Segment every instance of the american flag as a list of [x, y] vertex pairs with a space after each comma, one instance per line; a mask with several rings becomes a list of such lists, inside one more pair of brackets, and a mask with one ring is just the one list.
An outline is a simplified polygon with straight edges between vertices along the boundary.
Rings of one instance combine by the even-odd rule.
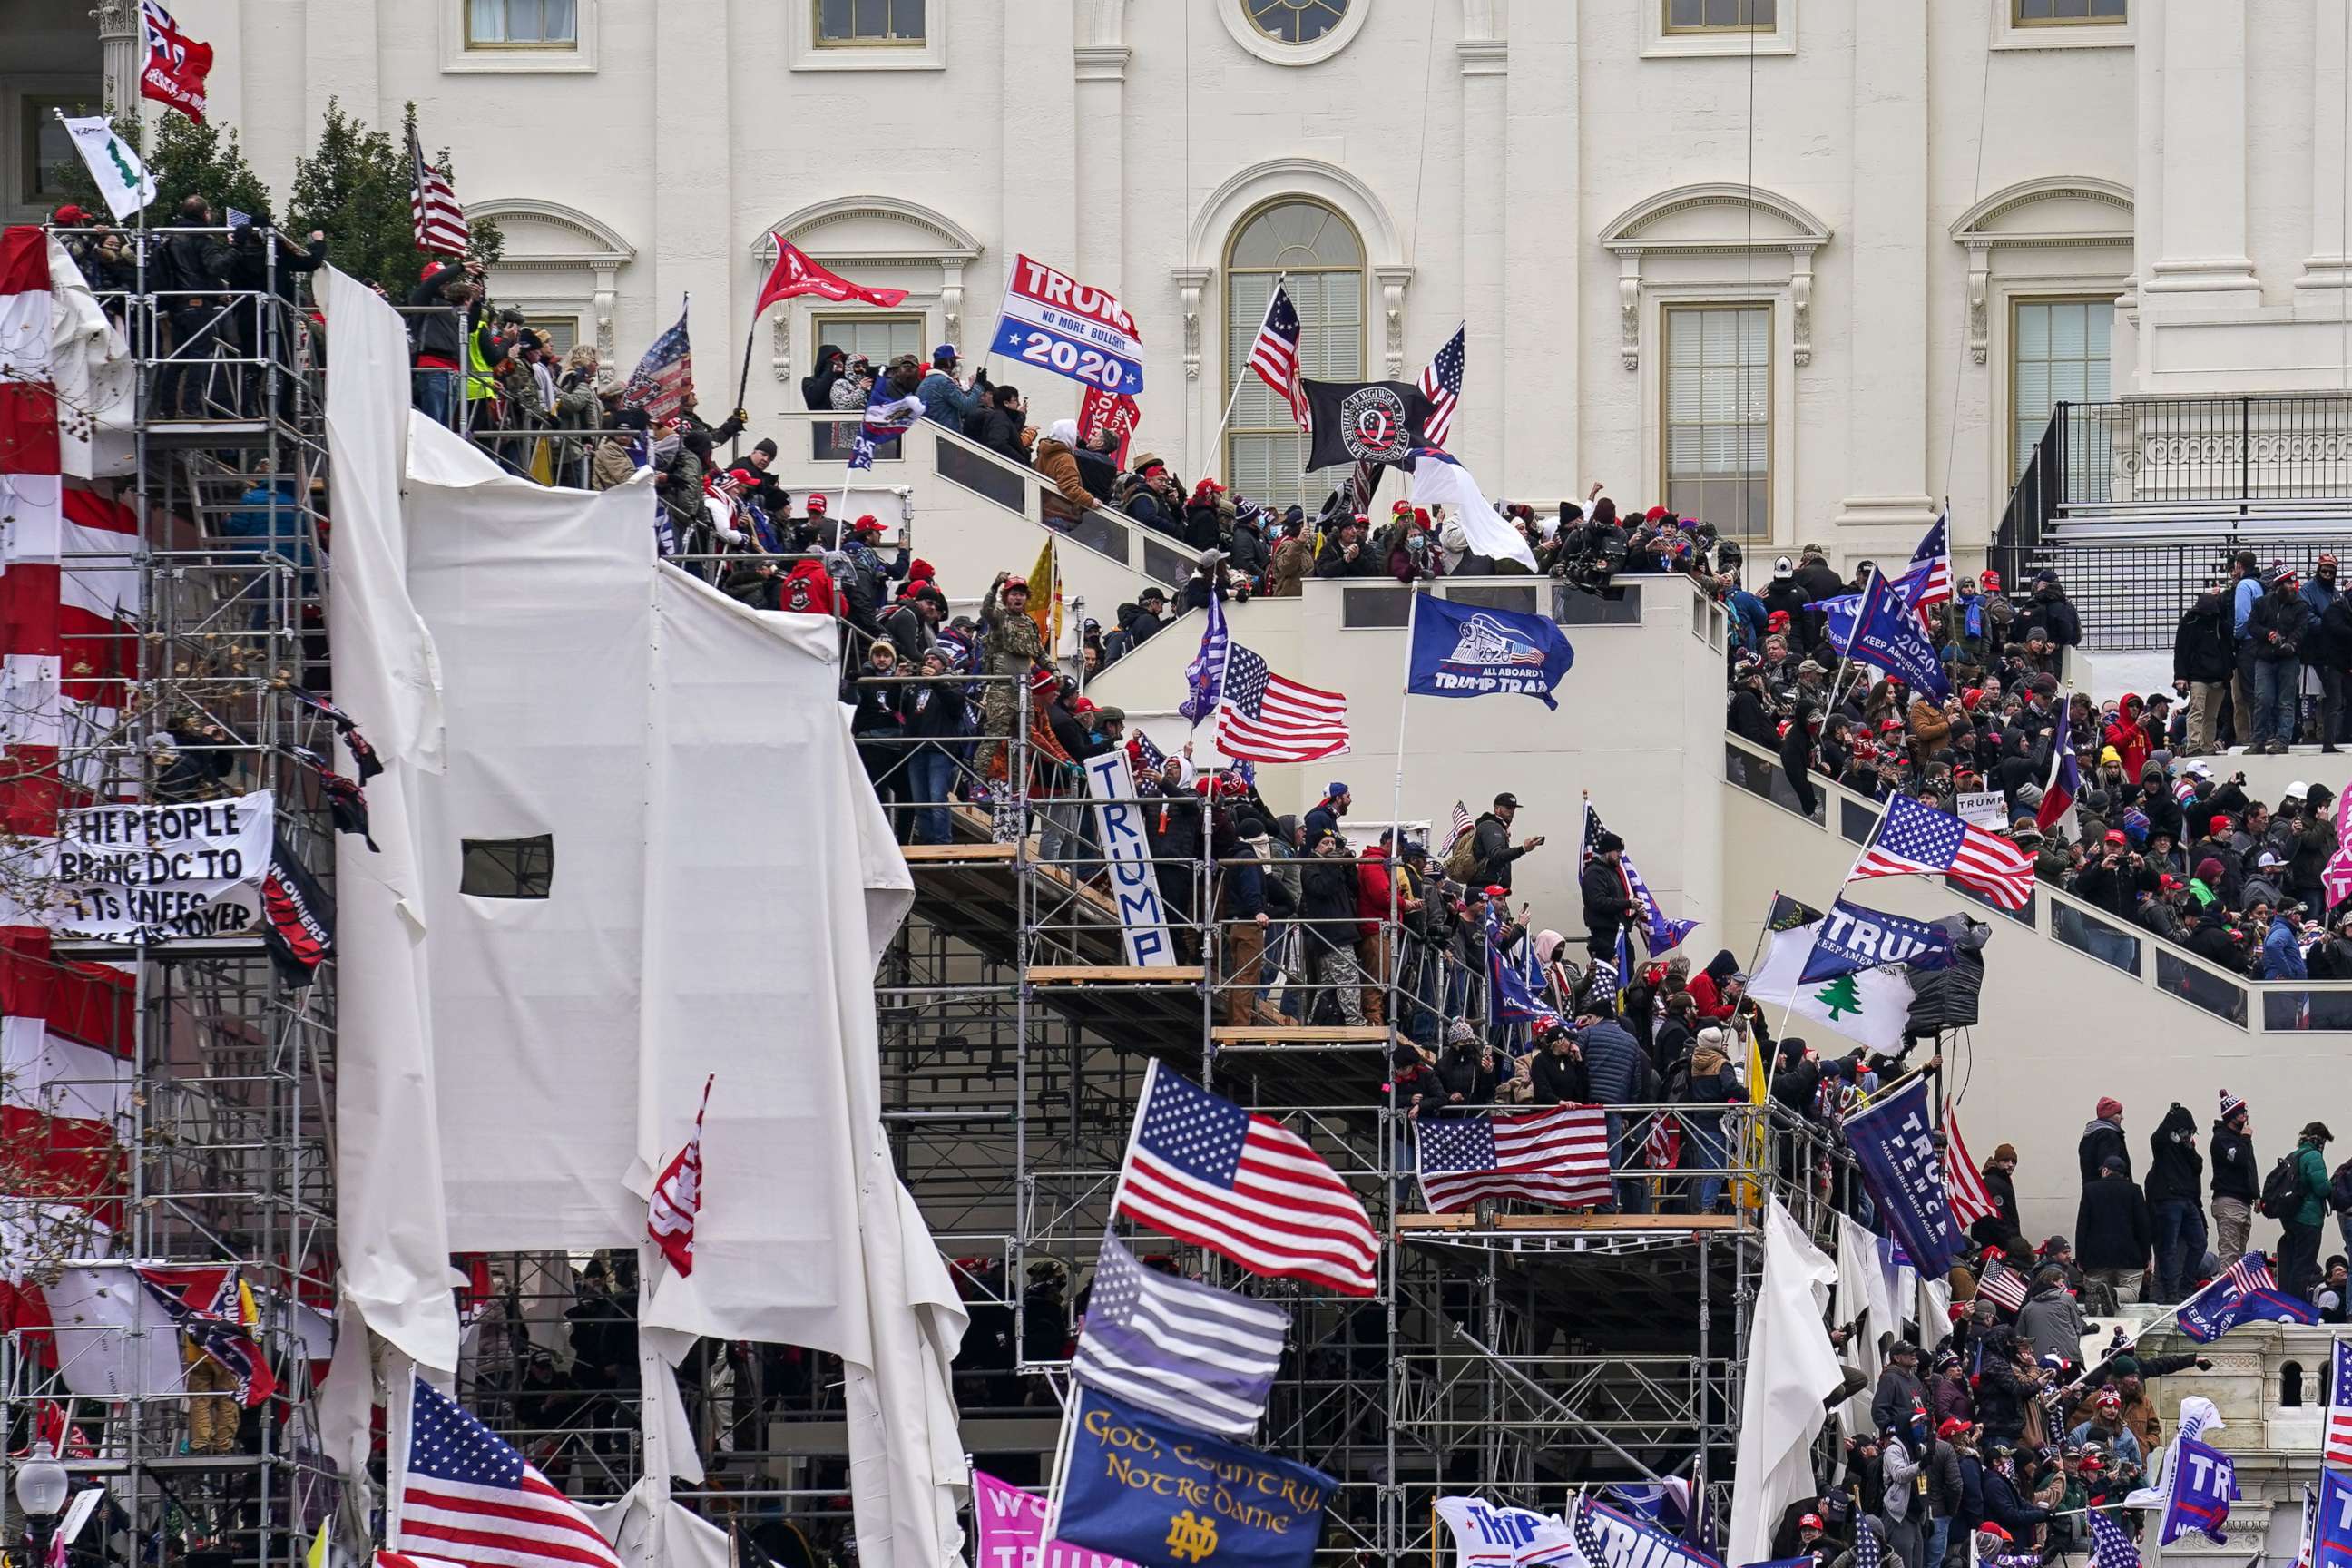
[[1604, 1110], [1591, 1106], [1561, 1106], [1528, 1113], [1423, 1119], [1417, 1122], [1416, 1169], [1430, 1212], [1444, 1213], [1467, 1208], [1485, 1199], [1518, 1198], [1567, 1208], [1611, 1202], [1610, 1143]]
[[252, 226], [253, 220], [249, 215], [231, 205], [225, 207], [226, 224], [231, 229]]
[[1995, 1217], [1999, 1210], [1967, 1149], [1953, 1110], [1947, 1105], [1942, 1126], [1948, 1144], [1945, 1164], [1948, 1200], [1956, 1224], [1965, 1228], [1980, 1219]]
[[1594, 1568], [1611, 1562], [1606, 1547], [1593, 1521], [1593, 1511], [1596, 1506], [1591, 1495], [1581, 1495], [1569, 1511], [1572, 1535], [1578, 1550], [1589, 1568]]
[[1282, 1360], [1289, 1318], [1284, 1307], [1147, 1270], [1116, 1237], [1104, 1237], [1086, 1318], [1070, 1367], [1075, 1380], [1190, 1426], [1229, 1436], [1248, 1436], [1263, 1417], [1271, 1384]]
[[1475, 820], [1464, 802], [1458, 800], [1453, 807], [1446, 847], [1450, 850], [1465, 833], [1470, 831], [1475, 826]]
[[1378, 1249], [1373, 1229], [1360, 1200], [1305, 1140], [1276, 1122], [1201, 1089], [1154, 1061], [1149, 1069], [1113, 1211], [1177, 1238], [1207, 1247], [1254, 1273], [1326, 1285], [1342, 1294], [1370, 1297], [1375, 1289]]
[[2323, 1437], [2323, 1464], [2338, 1466], [2352, 1465], [2352, 1342], [2339, 1337], [2333, 1342], [2329, 1392]]
[[1856, 1568], [1881, 1568], [1884, 1562], [1884, 1545], [1878, 1536], [1875, 1520], [1864, 1515], [1855, 1520], [1855, 1538], [1853, 1554]]
[[1924, 619], [1934, 605], [1952, 599], [1953, 584], [1948, 541], [1948, 514], [1940, 514], [1914, 552], [1911, 561], [1897, 586], [1913, 609]]
[[1299, 378], [1302, 323], [1285, 289], [1277, 283], [1247, 360], [1250, 369], [1282, 398], [1290, 409], [1296, 424], [1304, 431], [1310, 423], [1310, 409]]
[[2093, 1543], [2091, 1568], [2140, 1568], [2141, 1559], [2125, 1529], [2105, 1510], [2092, 1509], [2087, 1515]]
[[416, 248], [426, 253], [462, 257], [467, 253], [469, 237], [467, 221], [448, 178], [427, 163], [413, 127], [407, 138], [412, 169], [412, 218]]
[[1654, 1170], [1671, 1170], [1678, 1167], [1682, 1142], [1682, 1130], [1678, 1117], [1672, 1112], [1660, 1111], [1652, 1113], [1651, 1122], [1643, 1145], [1643, 1164]]
[[2000, 908], [2023, 908], [2032, 894], [2034, 881], [2032, 858], [2013, 843], [1901, 794], [1895, 795], [1870, 844], [1847, 880], [1941, 872], [1983, 893]]
[[[1617, 868], [1643, 924], [1645, 946], [1653, 959], [1678, 945], [1699, 922], [1695, 920], [1670, 920], [1664, 916], [1628, 852], [1621, 852]], [[1598, 844], [1606, 830], [1589, 799], [1584, 802], [1584, 826], [1580, 856], [1580, 870], [1599, 855]]]
[[1349, 745], [1345, 696], [1308, 687], [1272, 672], [1263, 658], [1237, 643], [1231, 645], [1216, 731], [1217, 746], [1227, 757], [1269, 763], [1301, 763], [1344, 752]]
[[1166, 754], [1151, 741], [1147, 733], [1138, 730], [1135, 733], [1136, 759], [1139, 773], [1152, 773], [1165, 764]]
[[683, 304], [679, 321], [653, 342], [632, 372], [623, 392], [624, 405], [643, 408], [656, 425], [678, 414], [684, 392], [692, 384], [692, 368], [687, 305]]
[[413, 1415], [404, 1489], [400, 1497], [396, 1544], [414, 1555], [478, 1568], [621, 1568], [620, 1559], [586, 1517], [518, 1452], [421, 1377], [413, 1381]]
[[1462, 392], [1465, 358], [1466, 322], [1460, 326], [1422, 373], [1419, 388], [1431, 400], [1431, 409], [1423, 426], [1426, 446], [1443, 447]]
[[692, 1133], [678, 1153], [665, 1166], [648, 1199], [647, 1234], [678, 1275], [692, 1274], [695, 1229], [699, 1205], [699, 1188], [702, 1172], [702, 1131], [710, 1089], [716, 1076], [708, 1076]]
[[1997, 1258], [1988, 1260], [1977, 1281], [1978, 1297], [1991, 1300], [2012, 1314], [2021, 1310], [2028, 1297], [2029, 1284], [2024, 1275]]

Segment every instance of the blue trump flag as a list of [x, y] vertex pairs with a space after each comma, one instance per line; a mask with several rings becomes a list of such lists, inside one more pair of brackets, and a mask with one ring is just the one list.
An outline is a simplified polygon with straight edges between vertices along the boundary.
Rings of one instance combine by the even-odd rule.
[[2323, 1468], [2319, 1484], [2312, 1535], [2311, 1568], [2352, 1568], [2352, 1480], [2332, 1468]]
[[1533, 696], [1556, 710], [1553, 691], [1573, 664], [1574, 650], [1557, 625], [1544, 616], [1454, 604], [1424, 594], [1415, 599], [1407, 692], [1456, 698], [1515, 692]]
[[1060, 1542], [1127, 1559], [1145, 1568], [1308, 1568], [1318, 1542], [1324, 1506], [1338, 1482], [1319, 1471], [1153, 1416], [1097, 1390], [1081, 1388], [1070, 1411], [1070, 1450], [1054, 1536]]
[[2267, 1321], [2311, 1324], [2316, 1318], [2306, 1302], [2281, 1293], [2266, 1256], [2250, 1251], [2179, 1307], [2177, 1320], [2181, 1331], [2198, 1343], [2209, 1342], [2244, 1321]]
[[2160, 1543], [2168, 1545], [2194, 1528], [2218, 1544], [2226, 1544], [2225, 1525], [2231, 1502], [2242, 1499], [2235, 1479], [2234, 1462], [2230, 1456], [2190, 1437], [2179, 1438], [2172, 1467], [2170, 1490], [2162, 1522]]
[[1936, 650], [1906, 602], [1890, 581], [1874, 569], [1862, 595], [1852, 634], [1838, 648], [1848, 657], [1880, 667], [1939, 700], [1949, 697], [1951, 688]]
[[1913, 1078], [1908, 1084], [1876, 1099], [1842, 1124], [1867, 1189], [1895, 1238], [1923, 1275], [1937, 1278], [1948, 1273], [1960, 1250], [1960, 1231], [1950, 1210], [1942, 1155], [1936, 1143], [1930, 1121], [1928, 1088], [1925, 1078]]
[[1953, 963], [1953, 943], [1949, 932], [1938, 925], [1867, 909], [1840, 897], [1822, 918], [1812, 950], [1800, 977], [1800, 984], [1811, 984], [1864, 969], [1900, 963], [1917, 968], [1947, 968]]

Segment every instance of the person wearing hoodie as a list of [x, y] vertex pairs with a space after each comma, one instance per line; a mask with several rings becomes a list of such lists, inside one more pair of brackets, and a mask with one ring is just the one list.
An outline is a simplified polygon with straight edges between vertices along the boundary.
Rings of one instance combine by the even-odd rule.
[[2078, 1169], [2084, 1187], [2099, 1178], [2104, 1162], [2111, 1155], [2122, 1158], [2126, 1175], [2131, 1174], [2131, 1163], [2123, 1131], [2123, 1105], [2112, 1097], [2101, 1097], [2095, 1107], [2095, 1118], [2087, 1124], [2078, 1145]]
[[2204, 1161], [2195, 1143], [2195, 1118], [2183, 1105], [2174, 1101], [2150, 1137], [2151, 1163], [2144, 1187], [2156, 1227], [2156, 1301], [2176, 1302], [2185, 1298], [2206, 1250], [2207, 1236], [2203, 1208]]
[[842, 375], [846, 366], [847, 357], [845, 352], [834, 344], [826, 343], [817, 346], [814, 373], [803, 378], [801, 384], [805, 407], [810, 410], [825, 410], [832, 408], [831, 395], [833, 383]]
[[2019, 1159], [2014, 1145], [2005, 1142], [1997, 1146], [1980, 1172], [1985, 1189], [1994, 1204], [1996, 1213], [1978, 1221], [1970, 1229], [1970, 1236], [1983, 1245], [2001, 1244], [2022, 1234], [2013, 1174]]
[[1710, 960], [1704, 972], [1692, 977], [1689, 988], [1701, 1024], [1718, 1022], [1730, 1018], [1738, 1007], [1742, 979], [1735, 953], [1724, 948]]
[[2254, 1207], [2262, 1183], [2262, 1173], [2251, 1140], [2250, 1114], [2245, 1101], [2224, 1089], [2220, 1091], [2220, 1117], [2212, 1126], [2210, 1185], [2217, 1254], [2224, 1268], [2236, 1262], [2245, 1252]]
[[2086, 1329], [2080, 1304], [2067, 1286], [2063, 1267], [2047, 1262], [2035, 1270], [2026, 1303], [2019, 1311], [2015, 1326], [2016, 1337], [2029, 1346], [2036, 1358], [2055, 1352], [2074, 1363], [2081, 1358], [2080, 1342]]
[[2308, 978], [2306, 963], [2301, 947], [2298, 923], [2288, 908], [2276, 908], [2272, 914], [2262, 949], [2262, 978], [2265, 980], [2303, 980]]
[[1097, 496], [1083, 484], [1075, 453], [1077, 439], [1076, 420], [1065, 419], [1052, 422], [1045, 435], [1035, 444], [1034, 464], [1038, 472], [1052, 482], [1066, 500], [1083, 510], [1091, 510], [1098, 504]]
[[[1688, 1066], [1675, 1099], [1695, 1108], [1745, 1103], [1748, 1094], [1731, 1065], [1729, 1035], [1723, 1028], [1710, 1027], [1698, 1032]], [[1684, 1134], [1679, 1163], [1685, 1169], [1707, 1173], [1697, 1176], [1694, 1213], [1717, 1213], [1727, 1182], [1722, 1173], [1728, 1160], [1720, 1109], [1693, 1109], [1680, 1113]]]
[[2328, 1211], [2329, 1175], [2324, 1152], [2333, 1135], [2325, 1124], [2315, 1121], [2303, 1127], [2293, 1159], [2298, 1180], [2297, 1206], [2284, 1217], [2276, 1273], [2282, 1293], [2311, 1300], [2318, 1280], [2318, 1251], [2323, 1226]]

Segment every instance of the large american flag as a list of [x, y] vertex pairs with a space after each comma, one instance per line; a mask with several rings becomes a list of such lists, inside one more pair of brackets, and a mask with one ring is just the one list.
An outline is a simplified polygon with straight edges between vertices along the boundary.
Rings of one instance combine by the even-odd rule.
[[1070, 1367], [1075, 1380], [1188, 1426], [1233, 1436], [1251, 1434], [1264, 1415], [1270, 1386], [1282, 1360], [1289, 1320], [1285, 1307], [1148, 1270], [1115, 1237], [1104, 1237], [1083, 1328]]
[[2093, 1544], [2091, 1558], [2092, 1568], [2141, 1568], [2140, 1557], [2127, 1532], [2105, 1510], [2091, 1509], [2087, 1515]]
[[2014, 843], [1900, 794], [1895, 795], [1870, 844], [1847, 880], [1941, 872], [1981, 892], [2002, 909], [2021, 909], [2032, 896], [2034, 881], [2032, 858]]
[[1191, 1083], [1155, 1061], [1149, 1069], [1113, 1211], [1175, 1237], [1207, 1247], [1254, 1273], [1325, 1285], [1345, 1295], [1370, 1296], [1375, 1290], [1376, 1237], [1363, 1205], [1343, 1180], [1296, 1132]]
[[1991, 1300], [2012, 1314], [2020, 1311], [2028, 1299], [2029, 1283], [2021, 1272], [2010, 1267], [1998, 1257], [1988, 1260], [1978, 1279], [1977, 1293], [1979, 1298]]
[[415, 245], [419, 250], [434, 254], [462, 256], [467, 252], [469, 236], [466, 217], [447, 177], [427, 163], [413, 127], [407, 138], [412, 169], [412, 216]]
[[1570, 1105], [1520, 1114], [1423, 1119], [1416, 1123], [1416, 1168], [1429, 1210], [1440, 1214], [1467, 1208], [1485, 1199], [1517, 1198], [1568, 1208], [1611, 1203], [1610, 1147], [1605, 1111], [1600, 1107]]
[[2333, 1342], [2329, 1391], [2323, 1436], [2323, 1464], [2333, 1466], [2352, 1465], [2352, 1342], [2339, 1336]]
[[1462, 393], [1465, 357], [1466, 322], [1460, 326], [1422, 373], [1419, 388], [1431, 400], [1431, 410], [1424, 423], [1425, 446], [1443, 447]]
[[1345, 695], [1316, 689], [1272, 672], [1264, 658], [1238, 643], [1231, 644], [1222, 699], [1217, 710], [1216, 745], [1227, 757], [1267, 763], [1300, 763], [1347, 752], [1349, 743]]
[[1897, 586], [1913, 609], [1924, 619], [1934, 605], [1952, 599], [1953, 584], [1948, 541], [1948, 514], [1940, 514], [1917, 546]]
[[409, 1456], [397, 1526], [397, 1546], [413, 1554], [478, 1568], [622, 1568], [616, 1553], [581, 1511], [516, 1450], [422, 1378], [415, 1378]]
[[1309, 407], [1299, 376], [1302, 322], [1285, 289], [1277, 283], [1249, 354], [1248, 365], [1290, 408], [1296, 424], [1303, 430], [1309, 426]]
[[632, 372], [623, 392], [623, 405], [645, 409], [650, 420], [656, 423], [677, 415], [684, 392], [691, 385], [692, 374], [688, 309], [683, 303], [679, 321], [653, 342]]
[[1966, 1146], [1953, 1110], [1947, 1105], [1942, 1124], [1948, 1146], [1945, 1164], [1948, 1201], [1956, 1223], [1965, 1229], [1979, 1220], [1998, 1216], [1999, 1210]]

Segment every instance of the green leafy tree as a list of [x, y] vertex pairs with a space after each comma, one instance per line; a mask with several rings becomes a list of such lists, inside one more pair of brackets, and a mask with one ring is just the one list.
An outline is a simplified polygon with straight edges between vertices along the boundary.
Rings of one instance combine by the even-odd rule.
[[[180, 203], [190, 195], [202, 195], [220, 214], [232, 205], [261, 223], [270, 223], [275, 208], [270, 189], [244, 158], [236, 131], [212, 123], [199, 125], [178, 113], [164, 113], [148, 133], [142, 155], [158, 187], [158, 195], [146, 213], [149, 224], [160, 226], [174, 222]], [[78, 156], [62, 165], [68, 199], [105, 220], [109, 216], [104, 201]], [[118, 133], [134, 149], [141, 149], [142, 130], [132, 114], [117, 114], [111, 121]]]
[[1844, 1013], [1859, 1014], [1864, 1010], [1854, 973], [1849, 973], [1839, 975], [1816, 994], [1815, 1000], [1829, 1011], [1830, 1021], [1834, 1022]]
[[[417, 282], [426, 258], [415, 246], [411, 205], [412, 173], [406, 151], [406, 132], [415, 130], [415, 103], [406, 105], [403, 137], [372, 130], [331, 98], [317, 142], [297, 163], [289, 203], [289, 228], [304, 234], [315, 228], [327, 234], [333, 263], [357, 278], [382, 284], [398, 300]], [[471, 257], [488, 265], [502, 253], [502, 237], [493, 222], [471, 223]], [[454, 174], [446, 149], [436, 161], [445, 173]]]

